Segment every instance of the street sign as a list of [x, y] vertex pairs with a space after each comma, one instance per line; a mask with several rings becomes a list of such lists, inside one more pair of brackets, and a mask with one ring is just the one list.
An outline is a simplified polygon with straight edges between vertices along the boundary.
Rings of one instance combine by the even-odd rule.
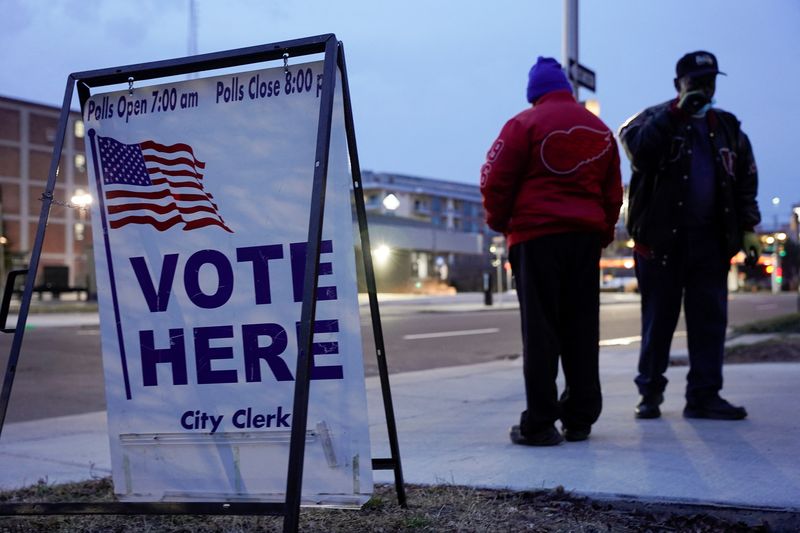
[[569, 61], [569, 79], [581, 86], [593, 92], [596, 90], [596, 77], [595, 72], [581, 65], [571, 58]]

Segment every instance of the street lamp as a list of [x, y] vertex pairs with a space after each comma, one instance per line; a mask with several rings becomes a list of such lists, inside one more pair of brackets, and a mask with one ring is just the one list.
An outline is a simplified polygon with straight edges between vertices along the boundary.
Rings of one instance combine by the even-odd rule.
[[600, 103], [598, 99], [589, 98], [583, 102], [585, 108], [596, 116], [600, 117]]
[[399, 199], [392, 193], [388, 193], [383, 200], [383, 205], [387, 210], [394, 211], [399, 207], [400, 203]]
[[780, 197], [776, 196], [771, 199], [771, 202], [774, 207], [774, 215], [773, 226], [774, 226], [773, 230], [777, 230], [779, 226], [778, 224], [779, 214], [779, 206], [781, 201]]
[[76, 222], [74, 227], [76, 240], [84, 240], [84, 234], [86, 214], [86, 210], [93, 200], [92, 196], [87, 192], [82, 189], [77, 189], [71, 200], [72, 205], [78, 208], [79, 212], [79, 222]]
[[93, 201], [92, 196], [87, 192], [79, 188], [71, 198], [71, 203], [80, 209], [86, 209]]
[[[84, 241], [85, 235], [85, 223], [87, 215], [87, 210], [93, 201], [92, 195], [79, 187], [69, 201], [73, 207], [77, 207], [79, 220], [74, 225], [74, 237], [75, 241]], [[80, 262], [77, 266], [80, 277], [76, 276], [76, 279], [80, 279], [86, 275], [87, 299], [92, 299], [93, 289], [92, 290], [93, 283], [90, 283], [89, 278], [86, 274], [87, 264], [86, 247], [81, 244], [81, 251]]]
[[377, 266], [381, 267], [386, 265], [392, 253], [392, 251], [390, 247], [384, 244], [381, 244], [372, 251], [373, 258], [375, 261]]

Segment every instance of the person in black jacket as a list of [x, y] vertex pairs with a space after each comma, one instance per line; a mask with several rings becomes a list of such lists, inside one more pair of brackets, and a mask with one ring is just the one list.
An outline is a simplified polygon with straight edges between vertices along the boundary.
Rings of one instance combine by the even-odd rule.
[[690, 369], [687, 377], [685, 417], [732, 420], [744, 419], [748, 414], [743, 407], [734, 406], [718, 395], [723, 385], [722, 370], [727, 314], [727, 275], [731, 258], [741, 248], [754, 260], [760, 253], [760, 242], [753, 229], [761, 220], [756, 198], [758, 179], [750, 142], [733, 114], [712, 107], [717, 75], [721, 73], [715, 56], [705, 50], [685, 54], [677, 63], [675, 85], [678, 95], [675, 99], [646, 109], [625, 123], [618, 134], [633, 167], [628, 194], [627, 230], [635, 242], [634, 257], [641, 296], [642, 340], [636, 384], [642, 397], [635, 411], [637, 418], [658, 418], [667, 380], [664, 375], [668, 365], [670, 346], [683, 301], [687, 331]]

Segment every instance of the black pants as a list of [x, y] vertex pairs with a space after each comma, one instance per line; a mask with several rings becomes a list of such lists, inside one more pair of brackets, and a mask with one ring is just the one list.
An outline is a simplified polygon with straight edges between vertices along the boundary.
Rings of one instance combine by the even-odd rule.
[[[588, 429], [598, 418], [602, 408], [602, 398], [599, 377], [599, 273], [600, 239], [596, 233], [567, 233], [550, 235], [517, 244], [511, 247], [510, 260], [515, 278], [520, 307], [523, 343], [524, 371], [527, 408], [521, 415], [521, 430], [525, 435], [549, 427], [559, 418], [566, 427]], [[566, 385], [559, 401], [556, 382], [560, 354]]]
[[664, 374], [668, 366], [671, 343], [683, 300], [687, 332], [690, 369], [687, 378], [686, 399], [690, 402], [700, 401], [718, 394], [723, 384], [722, 374], [725, 334], [727, 323], [727, 275], [729, 263], [721, 242], [719, 230], [709, 229], [683, 230], [678, 234], [677, 247], [666, 260], [648, 258], [635, 253], [636, 270], [641, 296], [642, 326], [642, 341], [636, 383], [641, 395], [661, 394], [665, 389], [667, 380]]

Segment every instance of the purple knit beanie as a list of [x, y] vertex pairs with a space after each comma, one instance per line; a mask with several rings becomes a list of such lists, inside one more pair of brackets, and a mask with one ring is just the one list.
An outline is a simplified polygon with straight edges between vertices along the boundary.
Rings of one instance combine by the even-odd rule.
[[527, 88], [527, 101], [533, 103], [539, 98], [547, 93], [558, 90], [567, 90], [572, 91], [572, 86], [568, 81], [563, 71], [559, 62], [552, 58], [548, 58], [539, 56], [536, 63], [532, 67], [529, 72], [529, 80]]

